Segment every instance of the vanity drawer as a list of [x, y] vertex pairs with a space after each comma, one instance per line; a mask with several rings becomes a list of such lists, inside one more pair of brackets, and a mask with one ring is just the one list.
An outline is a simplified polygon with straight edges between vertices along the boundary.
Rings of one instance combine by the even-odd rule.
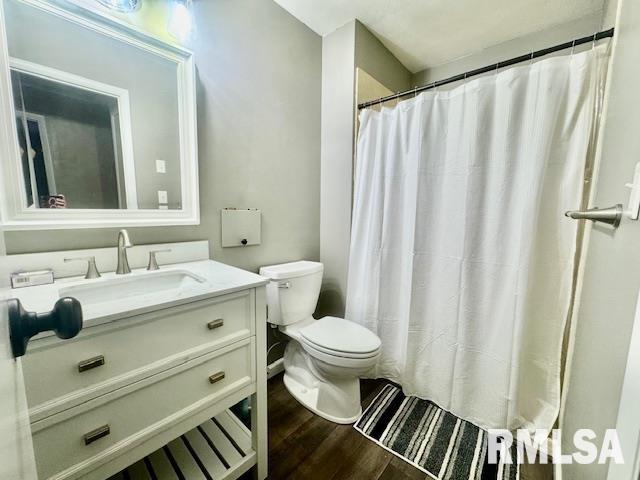
[[73, 409], [55, 415], [32, 425], [34, 446], [39, 478], [45, 479], [75, 467], [56, 478], [76, 478], [121, 455], [157, 434], [186, 419], [236, 391], [256, 381], [254, 364], [255, 338], [251, 337], [167, 371], [93, 400]]
[[95, 397], [175, 366], [208, 352], [252, 335], [255, 321], [255, 294], [253, 289], [115, 321], [109, 324], [86, 328], [75, 339], [60, 341], [50, 337], [33, 342], [23, 359], [23, 364], [27, 396], [32, 422], [76, 405]]

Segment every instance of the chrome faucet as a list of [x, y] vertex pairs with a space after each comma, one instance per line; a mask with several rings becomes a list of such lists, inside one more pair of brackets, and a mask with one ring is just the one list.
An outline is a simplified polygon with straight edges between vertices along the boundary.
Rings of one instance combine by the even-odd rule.
[[116, 274], [127, 274], [131, 273], [131, 270], [128, 261], [126, 249], [134, 246], [130, 240], [127, 230], [119, 230], [118, 236], [117, 255], [117, 265]]

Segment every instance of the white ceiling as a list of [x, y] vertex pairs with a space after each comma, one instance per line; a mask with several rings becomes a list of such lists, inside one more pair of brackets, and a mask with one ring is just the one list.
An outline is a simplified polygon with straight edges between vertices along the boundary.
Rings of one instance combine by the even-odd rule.
[[351, 20], [357, 19], [367, 26], [406, 67], [414, 73], [430, 66], [438, 65], [509, 40], [601, 11], [605, 0], [274, 0], [281, 6], [320, 35], [325, 36]]

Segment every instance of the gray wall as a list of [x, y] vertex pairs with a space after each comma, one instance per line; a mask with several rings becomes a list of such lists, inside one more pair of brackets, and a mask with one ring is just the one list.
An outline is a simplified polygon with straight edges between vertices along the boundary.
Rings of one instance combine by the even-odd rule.
[[[134, 244], [209, 239], [214, 259], [255, 271], [261, 265], [301, 259], [317, 260], [319, 256], [321, 38], [270, 0], [219, 0], [194, 2], [195, 36], [190, 47], [195, 53], [198, 78], [198, 123], [201, 226], [129, 228]], [[73, 230], [37, 232], [6, 232], [7, 251], [13, 253], [108, 246], [115, 244], [117, 229]], [[224, 207], [253, 207], [263, 209], [262, 245], [243, 248], [220, 248], [220, 210]]]
[[322, 146], [321, 161], [322, 167], [321, 194], [320, 241], [320, 258], [324, 265], [323, 285], [318, 308], [319, 315], [340, 315], [344, 310], [344, 298], [346, 291], [346, 285], [351, 209], [351, 191], [354, 124], [353, 120], [355, 47], [355, 22], [351, 22], [323, 38], [322, 59]]
[[55, 173], [56, 193], [64, 194], [69, 208], [118, 208], [118, 194], [112, 134], [110, 128], [103, 125], [90, 124], [85, 121], [79, 122], [62, 115], [46, 117], [46, 130], [52, 153], [52, 161]]
[[[175, 63], [105, 36], [29, 6], [11, 1], [6, 2], [6, 20], [9, 55], [128, 90], [130, 107], [136, 175], [136, 185], [139, 208], [158, 209], [157, 190], [168, 191], [169, 208], [180, 208], [181, 196], [179, 154], [177, 80]], [[157, 174], [155, 168], [155, 159], [166, 160], [167, 174]]]
[[602, 28], [607, 29], [615, 26], [618, 7], [618, 0], [605, 0], [604, 11], [603, 15]]
[[590, 15], [531, 34], [520, 37], [482, 50], [475, 54], [471, 55], [415, 73], [412, 80], [415, 85], [423, 85], [433, 81], [439, 80], [514, 57], [520, 56], [529, 52], [569, 41], [576, 38], [593, 34], [601, 29], [603, 12]]
[[410, 88], [413, 80], [411, 72], [405, 68], [391, 52], [360, 22], [356, 20], [355, 25], [355, 67], [364, 70], [382, 84], [392, 91], [398, 91]]
[[395, 91], [409, 88], [411, 75], [399, 61], [359, 21], [352, 21], [323, 38], [322, 67], [322, 164], [320, 242], [320, 258], [325, 267], [322, 292], [318, 308], [318, 315], [344, 315], [350, 236], [354, 139], [354, 122], [356, 113], [355, 96], [355, 68], [362, 68], [375, 77], [389, 88]]

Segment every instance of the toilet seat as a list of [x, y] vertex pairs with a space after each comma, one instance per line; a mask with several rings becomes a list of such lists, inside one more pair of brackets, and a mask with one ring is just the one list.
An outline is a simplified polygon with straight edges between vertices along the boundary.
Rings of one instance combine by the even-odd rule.
[[346, 357], [324, 352], [316, 348], [312, 345], [304, 341], [303, 340], [300, 344], [304, 350], [309, 355], [315, 359], [332, 366], [350, 369], [359, 369], [372, 367], [374, 366], [379, 355], [379, 351], [373, 352], [369, 357]]
[[379, 354], [381, 342], [377, 335], [360, 325], [345, 319], [328, 316], [312, 322], [298, 331], [300, 341], [310, 353], [315, 353], [348, 359], [371, 359]]
[[302, 345], [308, 346], [316, 351], [324, 353], [332, 356], [344, 358], [365, 359], [377, 356], [379, 353], [379, 349], [371, 352], [363, 353], [358, 353], [344, 352], [328, 349], [317, 345], [303, 338], [300, 338], [299, 341]]

